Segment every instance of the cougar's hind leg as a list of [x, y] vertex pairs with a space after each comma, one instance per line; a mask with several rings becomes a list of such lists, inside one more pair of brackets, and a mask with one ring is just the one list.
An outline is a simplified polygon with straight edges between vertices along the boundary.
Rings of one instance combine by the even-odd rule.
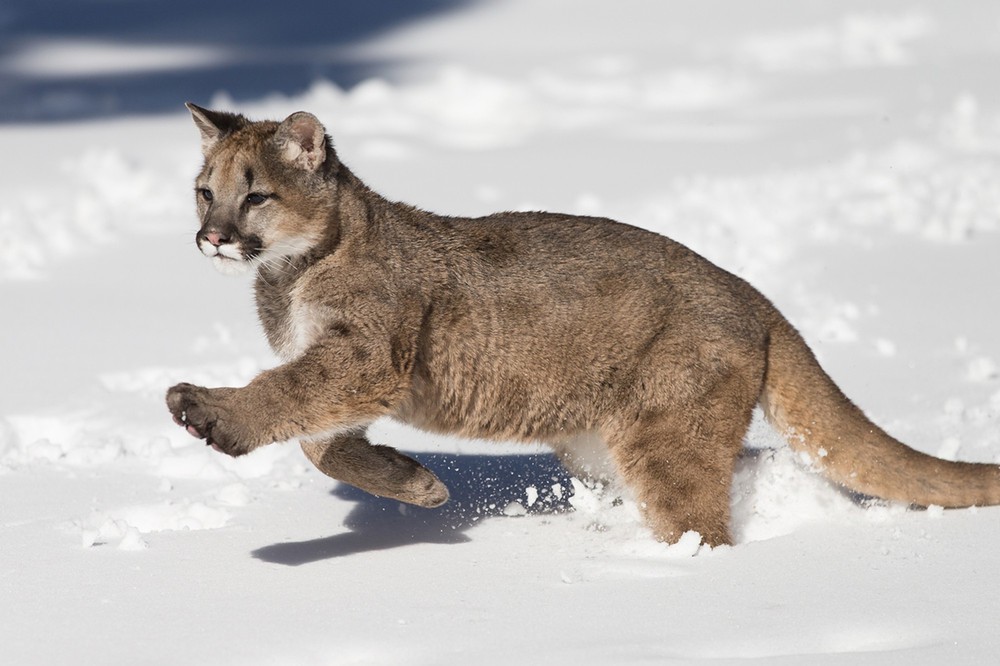
[[622, 478], [633, 489], [651, 527], [659, 539], [671, 543], [675, 542], [687, 531], [697, 531], [707, 545], [714, 546], [730, 543], [730, 492], [735, 463], [752, 416], [760, 385], [757, 380], [747, 381], [745, 376], [725, 373], [681, 401], [644, 411], [622, 431], [609, 434], [609, 445]]
[[448, 489], [430, 470], [411, 458], [402, 454], [392, 447], [371, 444], [362, 433], [346, 433], [320, 440], [306, 440], [301, 442], [301, 447], [308, 458], [320, 471], [334, 479], [350, 484], [374, 495], [396, 499], [400, 501], [428, 508], [440, 506], [449, 499]]
[[[739, 452], [745, 428], [706, 422], [690, 413], [681, 415], [659, 413], [644, 415], [629, 432], [623, 434], [612, 451], [627, 484], [633, 489], [651, 527], [659, 539], [671, 543], [676, 542], [686, 531], [696, 530], [707, 545], [714, 546], [729, 543], [730, 491], [736, 458]], [[749, 418], [738, 420], [739, 426], [749, 425]]]

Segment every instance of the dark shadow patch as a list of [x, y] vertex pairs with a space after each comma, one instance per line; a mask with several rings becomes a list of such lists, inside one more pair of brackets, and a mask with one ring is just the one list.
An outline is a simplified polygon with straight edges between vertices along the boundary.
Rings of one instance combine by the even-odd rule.
[[[390, 549], [419, 543], [458, 544], [470, 541], [467, 531], [483, 520], [502, 515], [509, 502], [517, 501], [531, 514], [557, 513], [572, 509], [567, 499], [571, 491], [570, 476], [553, 454], [506, 455], [408, 454], [436, 473], [448, 487], [452, 498], [438, 509], [424, 509], [373, 496], [346, 484], [339, 484], [331, 494], [357, 504], [343, 523], [350, 531], [313, 540], [273, 544], [253, 551], [252, 556], [263, 561], [292, 566], [373, 551]], [[538, 498], [529, 508], [526, 491], [531, 486], [538, 491]], [[563, 489], [561, 497], [551, 488], [558, 483]]]
[[[280, 4], [265, 0], [244, 0], [239, 3], [213, 3], [200, 0], [145, 0], [141, 2], [82, 2], [78, 0], [6, 0], [0, 8], [0, 121], [48, 121], [179, 110], [184, 100], [207, 102], [216, 92], [225, 91], [235, 100], [256, 99], [273, 92], [289, 95], [301, 93], [317, 80], [327, 80], [346, 89], [376, 74], [384, 75], [392, 63], [352, 56], [349, 47], [400, 25], [458, 8], [473, 0], [367, 0], [363, 2], [328, 2], [321, 0], [288, 0]], [[172, 48], [181, 57], [202, 52], [211, 54], [193, 62], [130, 70], [127, 63], [88, 72], [84, 61], [79, 75], [21, 73], [15, 65], [19, 58], [58, 43], [87, 43], [97, 47]]]

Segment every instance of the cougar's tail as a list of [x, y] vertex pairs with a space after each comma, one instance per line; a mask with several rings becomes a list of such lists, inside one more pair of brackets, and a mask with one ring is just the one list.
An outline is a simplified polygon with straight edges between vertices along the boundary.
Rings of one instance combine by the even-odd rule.
[[775, 310], [771, 312], [770, 338], [765, 385], [760, 401], [767, 419], [785, 435], [794, 449], [808, 454], [827, 477], [853, 491], [879, 498], [923, 506], [961, 507], [1000, 504], [1000, 465], [946, 461], [914, 450], [893, 438], [872, 422], [847, 398], [822, 369], [798, 332]]

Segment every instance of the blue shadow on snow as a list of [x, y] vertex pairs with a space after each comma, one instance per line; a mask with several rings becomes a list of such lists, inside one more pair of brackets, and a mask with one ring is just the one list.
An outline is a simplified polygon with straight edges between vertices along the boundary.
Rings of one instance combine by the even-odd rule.
[[[349, 47], [402, 24], [455, 9], [475, 0], [288, 0], [278, 3], [268, 0], [208, 2], [204, 0], [144, 0], [140, 2], [77, 0], [6, 0], [0, 6], [0, 122], [52, 121], [177, 110], [185, 100], [205, 102], [220, 90], [237, 99], [255, 99], [272, 92], [295, 94], [305, 90], [317, 79], [327, 80], [346, 88], [389, 68], [394, 63], [354, 57]], [[93, 45], [98, 63], [60, 61], [59, 45]], [[143, 49], [161, 62], [144, 66], [135, 55]], [[157, 56], [157, 49], [174, 49], [166, 57]], [[106, 60], [116, 52], [120, 54], [113, 63]]]
[[492, 455], [409, 453], [432, 471], [449, 487], [451, 498], [445, 505], [433, 510], [404, 505], [399, 502], [376, 497], [345, 484], [340, 484], [331, 492], [336, 497], [357, 503], [344, 522], [348, 531], [307, 541], [272, 544], [253, 551], [251, 556], [266, 562], [295, 566], [372, 551], [383, 550], [419, 543], [457, 544], [469, 541], [465, 533], [483, 519], [502, 515], [509, 502], [516, 501], [526, 505], [526, 489], [532, 485], [538, 490], [540, 499], [527, 510], [531, 514], [569, 511], [568, 492], [558, 497], [549, 491], [557, 483], [567, 490], [571, 489], [570, 476], [553, 454]]

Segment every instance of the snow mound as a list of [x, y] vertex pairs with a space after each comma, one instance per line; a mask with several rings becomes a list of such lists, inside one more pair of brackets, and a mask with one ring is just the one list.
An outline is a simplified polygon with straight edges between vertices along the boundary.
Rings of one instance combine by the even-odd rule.
[[86, 149], [79, 153], [66, 156], [57, 164], [54, 177], [60, 182], [60, 195], [54, 198], [44, 188], [28, 187], [0, 203], [0, 281], [42, 278], [53, 263], [115, 242], [121, 237], [165, 228], [174, 220], [189, 214], [185, 206], [190, 196], [170, 170], [126, 157], [122, 151], [108, 147]]
[[202, 502], [184, 501], [166, 501], [155, 504], [124, 507], [107, 512], [96, 511], [86, 520], [76, 522], [75, 526], [80, 532], [81, 542], [84, 547], [115, 544], [121, 550], [143, 550], [149, 544], [140, 536], [157, 532], [172, 531], [218, 529], [228, 524], [232, 514], [223, 509], [210, 507]]

